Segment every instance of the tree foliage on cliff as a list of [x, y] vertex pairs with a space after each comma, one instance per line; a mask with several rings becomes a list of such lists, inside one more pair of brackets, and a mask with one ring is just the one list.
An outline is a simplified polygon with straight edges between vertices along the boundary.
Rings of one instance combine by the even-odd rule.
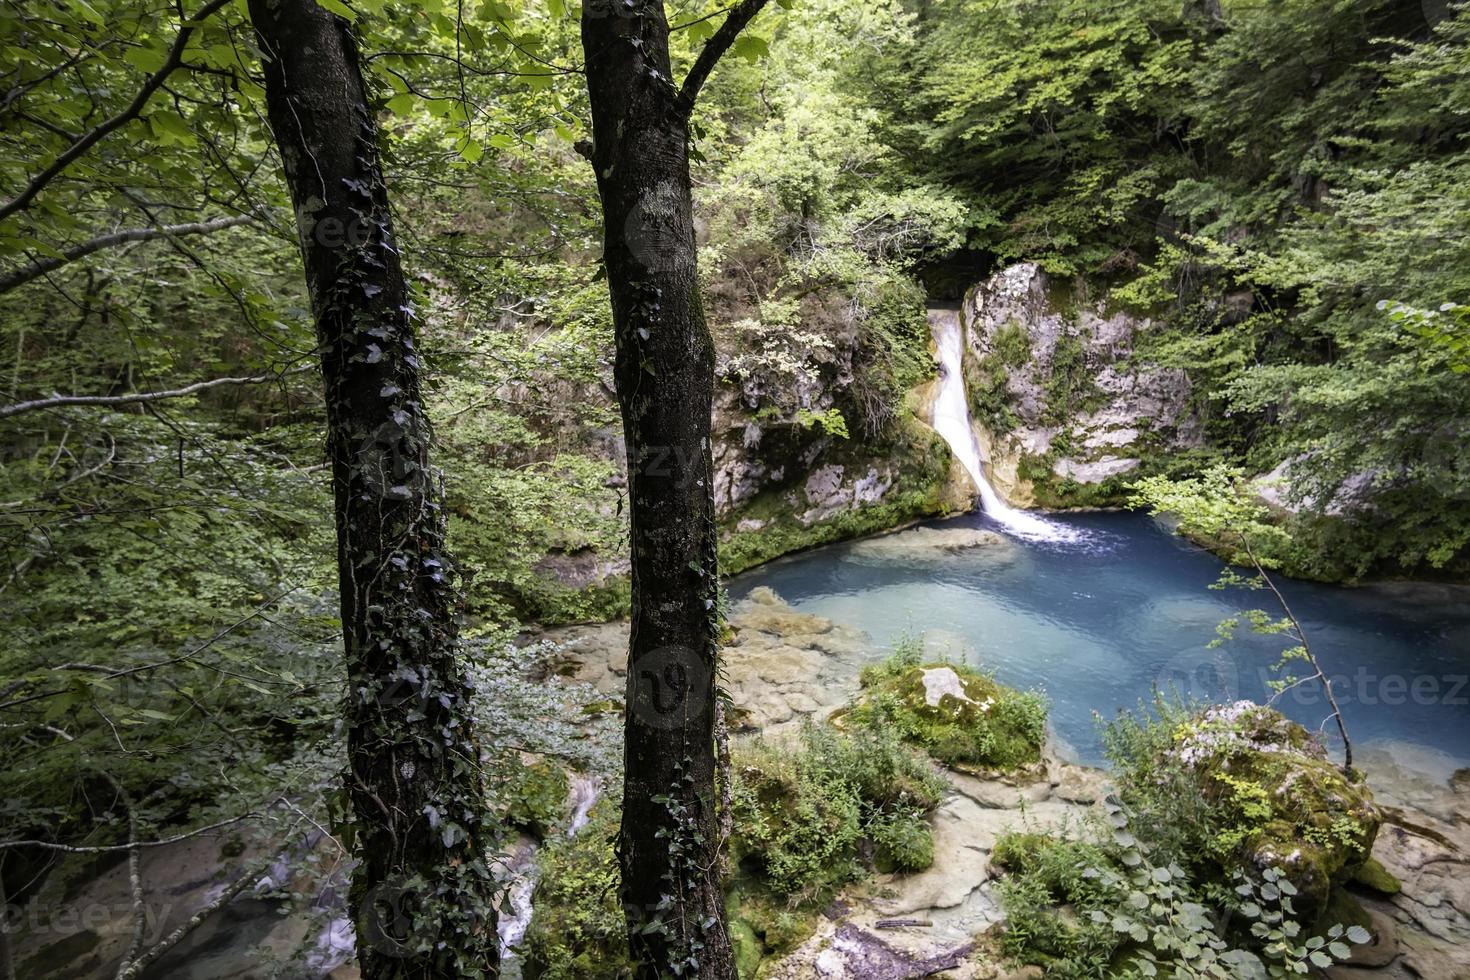
[[926, 182], [938, 177], [969, 206], [969, 244], [991, 261], [1034, 260], [1159, 317], [1168, 327], [1142, 356], [1189, 370], [1214, 444], [1239, 462], [1264, 472], [1289, 461], [1289, 501], [1308, 551], [1298, 569], [1334, 577], [1389, 566], [1443, 565], [1462, 558], [1470, 538], [1470, 462], [1460, 433], [1470, 425], [1470, 395], [1462, 381], [1464, 328], [1453, 312], [1470, 296], [1470, 227], [1469, 9], [1389, 0], [1192, 3], [1168, 7], [1132, 0], [1106, 4], [949, 1], [918, 4], [910, 42], [878, 58], [871, 99], [888, 110], [876, 130]]

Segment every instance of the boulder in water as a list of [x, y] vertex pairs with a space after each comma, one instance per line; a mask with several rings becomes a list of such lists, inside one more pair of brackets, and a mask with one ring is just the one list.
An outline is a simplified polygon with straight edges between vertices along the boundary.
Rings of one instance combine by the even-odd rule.
[[909, 564], [947, 561], [959, 555], [982, 555], [986, 560], [1011, 561], [1017, 556], [1013, 541], [993, 531], [964, 527], [943, 528], [919, 527], [856, 542], [847, 549], [843, 558], [861, 564]]

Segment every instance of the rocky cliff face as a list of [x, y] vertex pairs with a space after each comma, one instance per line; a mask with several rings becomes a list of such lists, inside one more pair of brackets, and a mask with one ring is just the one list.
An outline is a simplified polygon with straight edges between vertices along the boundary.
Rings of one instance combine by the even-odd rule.
[[1191, 383], [1183, 370], [1148, 365], [1136, 356], [1137, 341], [1154, 327], [1150, 319], [1108, 309], [1104, 302], [1080, 301], [1070, 290], [1058, 287], [1032, 262], [1006, 268], [968, 292], [962, 311], [968, 342], [966, 373], [972, 408], [996, 488], [1016, 506], [1082, 506], [1117, 502], [1123, 483], [1161, 453], [1202, 446], [1202, 426], [1191, 408]]
[[718, 395], [714, 425], [715, 502], [722, 529], [722, 567], [733, 573], [785, 553], [849, 537], [890, 529], [915, 520], [970, 507], [972, 495], [950, 493], [950, 452], [923, 420], [926, 401], [922, 390], [911, 393], [906, 410], [877, 438], [865, 438], [860, 431], [844, 431], [826, 422], [853, 381], [853, 349], [839, 346], [827, 352], [821, 374], [803, 376], [795, 390], [783, 392], [783, 400], [797, 399], [795, 412], [766, 412], [767, 394], [748, 380], [724, 384]]
[[[856, 420], [863, 397], [861, 320], [852, 306], [827, 299], [803, 310], [795, 325], [781, 329], [728, 323], [717, 331], [719, 377], [713, 428], [714, 496], [722, 533], [722, 564], [730, 574], [790, 552], [974, 507], [974, 488], [928, 423], [933, 383], [920, 384], [875, 435]], [[1192, 408], [1190, 382], [1183, 371], [1148, 364], [1136, 354], [1140, 339], [1154, 328], [1150, 320], [1079, 298], [1055, 284], [1033, 263], [1009, 267], [971, 289], [960, 312], [967, 336], [966, 383], [979, 441], [995, 488], [1015, 506], [1075, 507], [1118, 504], [1125, 496], [1124, 484], [1173, 452], [1202, 445], [1202, 428]], [[578, 595], [612, 597], [589, 604], [587, 610], [616, 616], [618, 595], [626, 596], [626, 563], [618, 540], [552, 546], [535, 570]], [[624, 481], [621, 442], [611, 428], [585, 445], [615, 471], [605, 499], [591, 502], [611, 514]]]

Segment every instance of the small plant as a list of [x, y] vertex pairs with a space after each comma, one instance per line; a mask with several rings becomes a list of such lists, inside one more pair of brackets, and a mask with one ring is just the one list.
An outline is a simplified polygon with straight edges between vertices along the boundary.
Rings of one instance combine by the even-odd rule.
[[1046, 701], [1040, 693], [1011, 690], [967, 665], [925, 661], [922, 640], [904, 639], [890, 659], [864, 669], [860, 678], [862, 693], [840, 718], [844, 727], [894, 732], [905, 741], [921, 746], [938, 761], [956, 768], [990, 771], [1012, 771], [1038, 763], [1046, 736]]

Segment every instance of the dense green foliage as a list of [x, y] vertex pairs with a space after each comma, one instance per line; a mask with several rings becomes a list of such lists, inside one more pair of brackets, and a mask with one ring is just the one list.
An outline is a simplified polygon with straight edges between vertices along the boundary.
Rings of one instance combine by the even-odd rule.
[[[1103, 727], [1105, 744], [1115, 768], [1116, 796], [1093, 826], [1073, 828], [1065, 838], [1018, 831], [998, 839], [992, 859], [1009, 874], [999, 886], [1009, 920], [1001, 947], [1018, 959], [1045, 964], [1050, 977], [1140, 976], [1241, 977], [1292, 976], [1348, 958], [1350, 943], [1366, 942], [1369, 934], [1355, 922], [1342, 923], [1335, 917], [1355, 911], [1353, 900], [1338, 893], [1336, 905], [1327, 900], [1366, 861], [1379, 821], [1369, 792], [1326, 761], [1322, 749], [1307, 732], [1270, 709], [1246, 702], [1197, 711], [1160, 699], [1147, 711], [1124, 715]], [[1063, 905], [1077, 914], [1057, 914]]]
[[[1396, 2], [1186, 3], [1170, 7], [1134, 0], [1106, 4], [938, 1], [915, 5], [899, 42], [873, 54], [867, 99], [884, 113], [874, 132], [901, 157], [915, 182], [937, 183], [968, 205], [966, 243], [980, 262], [1039, 261], [1054, 277], [1076, 279], [1080, 292], [1148, 311], [1166, 324], [1136, 356], [1189, 372], [1214, 451], [1259, 473], [1290, 463], [1287, 493], [1305, 550], [1299, 569], [1335, 579], [1385, 569], [1457, 564], [1470, 540], [1470, 474], [1461, 433], [1470, 421], [1463, 371], [1467, 257], [1470, 11]], [[1004, 399], [981, 399], [976, 414], [1002, 432], [1008, 424]]]
[[[763, 465], [768, 482], [721, 513], [724, 567], [733, 572], [798, 549], [938, 513], [948, 454], [911, 416], [913, 389], [933, 376], [924, 311], [1010, 261], [1037, 261], [1073, 295], [1150, 314], [1160, 326], [1132, 358], [1187, 371], [1208, 444], [1166, 464], [1176, 488], [1221, 460], [1250, 478], [1280, 468], [1278, 526], [1251, 525], [1268, 566], [1329, 579], [1432, 569], [1463, 575], [1470, 530], [1470, 8], [1393, 0], [1149, 1], [806, 0], [771, 6], [709, 84], [697, 116], [696, 198], [705, 296], [719, 347], [717, 429]], [[255, 40], [238, 4], [169, 3], [41, 0], [0, 9], [0, 391], [0, 598], [0, 725], [18, 749], [0, 777], [0, 838], [119, 845], [131, 809], [145, 838], [292, 801], [324, 824], [341, 806], [321, 791], [340, 762], [334, 551], [315, 347], [289, 209], [263, 121]], [[592, 172], [574, 146], [586, 133], [576, 5], [555, 0], [323, 0], [355, 24], [370, 77], [414, 303], [457, 564], [484, 682], [486, 729], [507, 744], [488, 763], [506, 821], [544, 830], [559, 805], [558, 769], [528, 781], [517, 746], [561, 756], [586, 750], [551, 695], [526, 679], [545, 665], [503, 647], [519, 625], [600, 619], [627, 611], [624, 458], [610, 386], [611, 337]], [[835, 828], [829, 862], [800, 863], [794, 826], [765, 825], [772, 912], [749, 930], [767, 947], [781, 946], [785, 898], [830, 892], [868, 841], [887, 867], [922, 866], [926, 842], [911, 809], [809, 754], [783, 760], [780, 781]], [[1035, 762], [1043, 732], [1041, 703], [966, 675], [978, 702], [998, 698], [982, 725], [957, 733], [903, 706], [920, 659], [868, 674], [869, 698], [847, 720], [887, 725], [948, 763], [1010, 768]], [[805, 522], [793, 496], [819, 465], [893, 474], [882, 500]], [[972, 371], [973, 414], [998, 434], [1015, 424], [1003, 380], [1029, 353], [1019, 328]], [[1130, 805], [1158, 845], [1177, 864], [1202, 814], [1164, 799]], [[679, 73], [717, 24], [718, 0], [670, 2]], [[9, 901], [21, 901], [53, 856], [19, 848], [0, 859]], [[1045, 399], [1049, 422], [1064, 423], [1092, 380], [1063, 371]], [[1046, 504], [1112, 502], [1118, 483], [1072, 487]], [[237, 379], [179, 397], [141, 398], [216, 379]], [[56, 394], [84, 400], [9, 411]]]
[[[948, 784], [929, 762], [882, 729], [843, 732], [808, 725], [796, 744], [755, 741], [735, 746], [732, 768], [732, 831], [726, 850], [733, 873], [726, 896], [733, 938], [742, 963], [753, 964], [765, 956], [789, 950], [811, 934], [817, 913], [839, 889], [874, 869], [921, 871], [933, 862], [933, 842], [926, 818], [938, 805]], [[618, 866], [614, 852], [616, 808], [605, 799], [594, 806], [589, 824], [576, 835], [552, 840], [538, 856], [540, 876], [535, 897], [536, 915], [525, 946], [528, 975], [549, 980], [616, 977], [628, 954], [617, 897]]]

